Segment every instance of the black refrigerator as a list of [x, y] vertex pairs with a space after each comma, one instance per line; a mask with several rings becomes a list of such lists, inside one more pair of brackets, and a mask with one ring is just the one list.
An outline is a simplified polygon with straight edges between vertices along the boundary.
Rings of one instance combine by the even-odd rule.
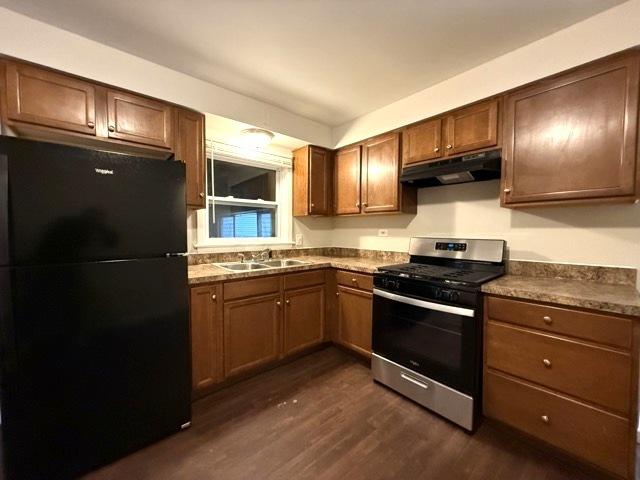
[[4, 469], [8, 478], [31, 479], [72, 478], [188, 426], [190, 419], [190, 366], [186, 240], [185, 173], [182, 163], [6, 137], [0, 137], [0, 260], [1, 414]]

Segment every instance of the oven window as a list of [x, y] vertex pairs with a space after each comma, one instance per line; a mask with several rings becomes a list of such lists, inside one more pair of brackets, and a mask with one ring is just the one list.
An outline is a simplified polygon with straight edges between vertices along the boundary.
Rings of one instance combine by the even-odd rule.
[[374, 299], [373, 314], [373, 333], [372, 344], [374, 352], [392, 361], [436, 380], [461, 389], [466, 390], [472, 388], [477, 329], [474, 328], [475, 318], [414, 306], [375, 295]]

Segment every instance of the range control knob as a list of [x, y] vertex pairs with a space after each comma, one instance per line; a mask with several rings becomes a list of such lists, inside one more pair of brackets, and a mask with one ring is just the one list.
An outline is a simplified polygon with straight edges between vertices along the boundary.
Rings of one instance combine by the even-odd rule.
[[387, 286], [388, 288], [389, 280], [386, 278], [382, 278], [381, 281], [382, 286], [386, 288]]
[[458, 292], [453, 291], [450, 295], [450, 300], [453, 302], [458, 302], [460, 298], [460, 296]]
[[441, 299], [449, 301], [451, 297], [451, 292], [447, 290], [442, 290], [441, 293]]

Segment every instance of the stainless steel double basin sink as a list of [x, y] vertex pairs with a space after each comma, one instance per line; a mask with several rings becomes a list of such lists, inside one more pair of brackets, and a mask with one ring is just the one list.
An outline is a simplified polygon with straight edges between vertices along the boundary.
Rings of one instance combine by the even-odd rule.
[[307, 265], [311, 263], [306, 261], [291, 259], [275, 259], [273, 260], [254, 262], [240, 262], [222, 263], [216, 265], [231, 271], [244, 271], [259, 270], [273, 268], [285, 267], [303, 265]]

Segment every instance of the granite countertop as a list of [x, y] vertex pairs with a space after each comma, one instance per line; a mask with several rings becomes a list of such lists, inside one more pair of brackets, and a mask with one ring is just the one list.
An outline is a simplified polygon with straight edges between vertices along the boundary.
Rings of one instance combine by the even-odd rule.
[[295, 257], [295, 259], [309, 262], [308, 264], [247, 271], [229, 271], [215, 264], [208, 264], [190, 265], [188, 268], [188, 277], [190, 285], [194, 285], [219, 281], [229, 280], [295, 272], [321, 268], [335, 268], [358, 272], [371, 274], [376, 272], [378, 267], [390, 264], [388, 260], [373, 259], [369, 258], [353, 257], [309, 256]]
[[606, 283], [573, 278], [563, 278], [541, 277], [509, 274], [482, 285], [482, 291], [486, 293], [578, 307], [640, 317], [640, 295], [634, 284]]

